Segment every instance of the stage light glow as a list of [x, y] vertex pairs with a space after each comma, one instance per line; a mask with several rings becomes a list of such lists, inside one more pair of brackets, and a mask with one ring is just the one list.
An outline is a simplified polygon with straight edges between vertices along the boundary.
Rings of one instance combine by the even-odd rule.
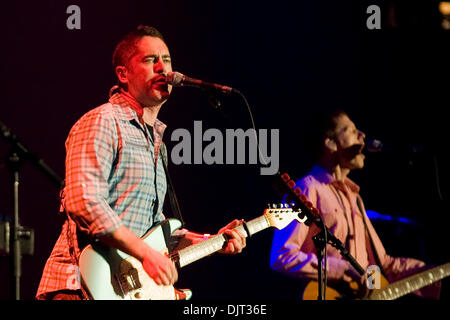
[[450, 2], [444, 1], [443, 1], [439, 3], [439, 11], [444, 15], [450, 15]]
[[446, 1], [441, 1], [439, 4], [439, 10], [442, 15], [443, 18], [442, 19], [441, 25], [444, 30], [450, 30], [450, 2]]

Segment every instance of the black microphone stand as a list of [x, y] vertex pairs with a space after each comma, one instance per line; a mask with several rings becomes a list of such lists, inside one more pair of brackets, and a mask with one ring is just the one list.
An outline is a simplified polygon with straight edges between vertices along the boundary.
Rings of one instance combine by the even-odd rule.
[[56, 183], [59, 187], [63, 187], [63, 180], [40, 158], [30, 152], [6, 126], [0, 120], [0, 129], [1, 135], [13, 146], [8, 154], [6, 163], [12, 172], [13, 182], [13, 226], [11, 234], [12, 241], [11, 245], [12, 257], [12, 275], [14, 284], [13, 289], [13, 295], [15, 300], [20, 300], [20, 288], [22, 249], [27, 248], [29, 252], [33, 252], [34, 230], [23, 227], [19, 223], [19, 184], [20, 186], [19, 174], [22, 164], [25, 159], [29, 160], [40, 169]]
[[311, 206], [308, 206], [308, 202], [306, 198], [302, 199], [300, 196], [300, 189], [294, 189], [296, 183], [286, 174], [281, 175], [279, 171], [275, 176], [274, 188], [284, 195], [287, 193], [287, 203], [293, 202], [293, 210], [298, 211], [302, 214], [307, 217], [307, 220], [303, 223], [308, 226], [314, 223], [321, 231], [313, 237], [318, 259], [318, 286], [319, 284], [318, 300], [325, 300], [326, 274], [326, 267], [323, 266], [323, 257], [326, 256], [326, 244], [330, 244], [340, 251], [341, 256], [345, 258], [355, 269], [360, 275], [364, 275], [365, 271], [344, 246], [341, 241], [332, 234], [323, 222], [319, 214], [316, 214], [311, 211]]
[[326, 244], [327, 244], [325, 228], [326, 228], [321, 219], [322, 228], [320, 232], [314, 236], [312, 238], [314, 244], [316, 249], [316, 254], [318, 262], [318, 300], [325, 300], [325, 290], [327, 281], [326, 280], [326, 271], [327, 269], [326, 264], [326, 260], [324, 264], [324, 258], [326, 255]]

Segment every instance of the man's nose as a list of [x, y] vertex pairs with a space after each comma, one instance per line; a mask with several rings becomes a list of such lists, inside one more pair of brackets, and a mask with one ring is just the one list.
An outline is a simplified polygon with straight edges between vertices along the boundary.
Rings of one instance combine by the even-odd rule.
[[365, 139], [366, 136], [365, 133], [360, 130], [358, 130], [358, 139]]
[[157, 73], [163, 73], [164, 71], [164, 65], [161, 59], [158, 59], [154, 64], [154, 72]]
[[158, 59], [158, 61], [154, 63], [154, 73], [160, 73], [165, 74], [170, 71], [167, 65], [161, 60], [163, 59]]

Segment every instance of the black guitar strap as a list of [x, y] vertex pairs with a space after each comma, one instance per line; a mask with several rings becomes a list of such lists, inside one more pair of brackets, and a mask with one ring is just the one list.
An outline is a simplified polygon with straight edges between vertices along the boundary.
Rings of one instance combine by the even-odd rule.
[[170, 177], [167, 165], [168, 158], [167, 155], [167, 149], [164, 143], [161, 143], [160, 152], [161, 150], [162, 159], [167, 181], [169, 198], [172, 211], [176, 218], [180, 220], [184, 227], [185, 223], [182, 216], [181, 211], [179, 204], [173, 185], [172, 181]]
[[168, 250], [171, 251], [171, 244], [170, 240], [171, 234], [170, 222], [167, 220], [163, 220], [160, 225], [164, 236], [165, 244], [166, 242], [166, 247], [170, 249]]

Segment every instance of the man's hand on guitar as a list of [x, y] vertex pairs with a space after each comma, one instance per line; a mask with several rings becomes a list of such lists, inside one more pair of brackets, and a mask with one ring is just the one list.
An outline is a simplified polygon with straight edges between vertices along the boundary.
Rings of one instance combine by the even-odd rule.
[[225, 233], [229, 238], [226, 243], [226, 245], [223, 249], [219, 251], [219, 253], [226, 254], [236, 254], [242, 252], [243, 248], [245, 248], [246, 244], [246, 238], [242, 233], [237, 230], [232, 230], [242, 224], [244, 220], [243, 219], [239, 220], [236, 219], [224, 227], [219, 230], [218, 234]]
[[128, 254], [133, 256], [141, 262], [144, 269], [157, 285], [170, 285], [176, 282], [178, 278], [178, 274], [174, 263], [167, 257], [152, 248], [128, 229], [124, 226], [121, 226], [112, 232], [101, 237], [100, 240], [104, 243], [110, 246], [118, 249]]
[[364, 275], [360, 275], [352, 265], [347, 261], [345, 261], [346, 265], [346, 269], [343, 273], [352, 279], [352, 280], [349, 285], [350, 287], [353, 291], [354, 297], [361, 298], [366, 297], [369, 293], [370, 291], [367, 285], [367, 279], [368, 275], [366, 272]]
[[150, 248], [147, 253], [143, 257], [142, 265], [144, 269], [150, 277], [154, 280], [156, 284], [161, 285], [173, 285], [177, 281], [178, 277], [178, 273], [176, 268], [173, 262], [168, 258], [162, 254], [157, 251]]

